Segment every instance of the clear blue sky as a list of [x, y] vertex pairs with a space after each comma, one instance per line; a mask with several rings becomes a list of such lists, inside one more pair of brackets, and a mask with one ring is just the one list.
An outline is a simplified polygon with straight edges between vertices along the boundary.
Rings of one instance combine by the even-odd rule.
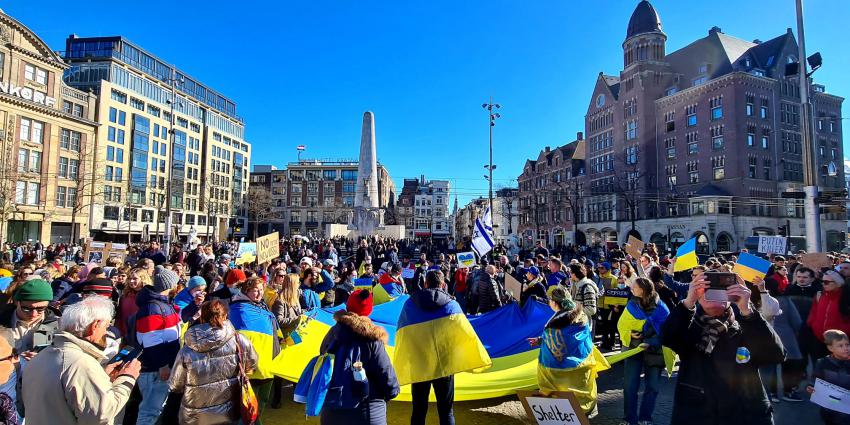
[[[80, 3], [61, 1], [3, 0], [0, 7], [42, 36], [54, 50], [63, 50], [66, 35], [95, 36], [122, 35], [236, 101], [238, 113], [245, 118], [247, 139], [253, 144], [253, 163], [282, 166], [296, 158], [295, 145], [307, 144], [309, 157], [357, 157], [362, 112], [370, 109], [376, 113], [378, 155], [400, 187], [403, 177], [453, 178], [462, 204], [470, 198], [486, 194], [483, 165], [487, 160], [487, 117], [481, 106], [491, 94], [502, 106], [502, 116], [495, 129], [496, 186], [514, 184], [526, 158], [535, 157], [541, 147], [566, 144], [584, 129], [583, 119], [598, 71], [617, 75], [622, 65], [621, 44], [636, 0], [512, 0], [371, 1], [367, 0], [130, 2], [91, 0]], [[718, 0], [710, 1], [654, 0], [672, 51], [706, 35], [715, 24], [726, 33], [745, 39], [770, 39], [795, 26], [794, 0]], [[833, 94], [850, 97], [850, 47], [850, 0], [807, 0], [807, 50], [823, 53], [824, 67], [815, 76]]]

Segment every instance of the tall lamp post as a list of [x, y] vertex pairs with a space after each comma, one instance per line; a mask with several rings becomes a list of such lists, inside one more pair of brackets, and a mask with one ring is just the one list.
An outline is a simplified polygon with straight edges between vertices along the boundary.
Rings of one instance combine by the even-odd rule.
[[489, 128], [489, 163], [483, 167], [490, 173], [486, 176], [489, 184], [489, 193], [488, 197], [489, 201], [488, 206], [491, 210], [491, 218], [492, 216], [493, 192], [493, 171], [496, 167], [493, 163], [493, 128], [495, 125], [495, 120], [501, 117], [498, 111], [502, 105], [498, 104], [494, 104], [492, 96], [491, 95], [489, 102], [481, 105], [488, 112]]
[[171, 215], [172, 202], [171, 198], [173, 175], [173, 161], [174, 145], [176, 141], [174, 127], [175, 119], [174, 115], [175, 111], [176, 97], [176, 82], [180, 80], [181, 84], [184, 81], [182, 77], [180, 79], [174, 78], [174, 71], [172, 71], [172, 77], [166, 80], [171, 86], [171, 98], [169, 99], [170, 109], [169, 129], [170, 141], [168, 148], [168, 175], [166, 187], [166, 222], [164, 239], [165, 251], [166, 255], [170, 255], [170, 248], [172, 232], [172, 213]]
[[[804, 173], [804, 186], [805, 198], [804, 202], [806, 241], [806, 248], [808, 252], [820, 252], [822, 246], [821, 226], [817, 198], [819, 194], [818, 181], [818, 168], [815, 143], [814, 128], [812, 121], [813, 114], [809, 88], [809, 77], [821, 66], [822, 60], [820, 54], [816, 53], [810, 57], [806, 58], [804, 25], [803, 20], [803, 0], [796, 0], [796, 6], [799, 62], [786, 68], [786, 75], [798, 74], [799, 88], [801, 103], [801, 121]], [[807, 71], [806, 62], [812, 67], [811, 73]]]

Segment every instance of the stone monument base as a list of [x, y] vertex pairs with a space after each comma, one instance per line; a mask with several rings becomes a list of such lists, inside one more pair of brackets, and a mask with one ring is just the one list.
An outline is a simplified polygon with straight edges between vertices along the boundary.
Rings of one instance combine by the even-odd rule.
[[405, 225], [386, 225], [377, 227], [373, 233], [368, 235], [361, 235], [359, 231], [355, 229], [349, 229], [349, 225], [345, 224], [326, 224], [325, 233], [328, 237], [338, 237], [340, 236], [352, 239], [356, 239], [362, 236], [382, 235], [384, 238], [401, 239], [405, 237]]

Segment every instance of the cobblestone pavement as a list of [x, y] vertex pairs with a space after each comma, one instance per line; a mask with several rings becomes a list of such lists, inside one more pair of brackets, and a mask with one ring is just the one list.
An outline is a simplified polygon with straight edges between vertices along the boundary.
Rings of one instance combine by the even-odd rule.
[[[455, 403], [455, 416], [457, 425], [499, 425], [532, 424], [526, 417], [523, 407], [516, 397], [504, 397], [495, 399]], [[612, 369], [601, 374], [598, 381], [599, 391], [599, 415], [590, 421], [592, 425], [615, 425], [620, 423], [623, 412], [623, 373], [621, 364], [616, 364]], [[775, 425], [795, 425], [799, 424], [814, 425], [822, 424], [816, 406], [807, 402], [780, 402], [775, 405]], [[289, 388], [284, 391], [285, 404], [281, 409], [265, 411], [261, 421], [266, 424], [319, 424], [317, 418], [305, 419], [303, 406], [292, 402], [292, 390]], [[656, 424], [669, 424], [672, 406], [675, 378], [669, 380], [665, 375], [662, 379], [654, 416]], [[410, 403], [400, 402], [391, 402], [388, 409], [388, 424], [409, 424], [410, 412]], [[431, 404], [429, 411], [428, 424], [437, 425], [435, 404]]]

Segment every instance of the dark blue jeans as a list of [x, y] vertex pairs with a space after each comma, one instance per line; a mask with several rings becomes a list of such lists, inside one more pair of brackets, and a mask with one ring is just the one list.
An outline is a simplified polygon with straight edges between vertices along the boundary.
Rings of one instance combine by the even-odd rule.
[[[624, 360], [624, 420], [630, 424], [636, 424], [640, 421], [652, 421], [652, 417], [658, 393], [659, 383], [661, 375], [662, 367], [658, 366], [645, 366], [643, 353], [640, 353]], [[638, 409], [638, 392], [640, 388], [641, 378], [641, 372], [644, 372], [644, 380], [645, 384], [643, 396], [639, 412]]]
[[439, 421], [440, 425], [455, 425], [453, 413], [454, 389], [454, 375], [446, 377], [440, 378], [430, 381], [411, 384], [412, 408], [411, 425], [425, 425], [425, 420], [427, 415], [429, 394], [433, 385], [437, 405]]

